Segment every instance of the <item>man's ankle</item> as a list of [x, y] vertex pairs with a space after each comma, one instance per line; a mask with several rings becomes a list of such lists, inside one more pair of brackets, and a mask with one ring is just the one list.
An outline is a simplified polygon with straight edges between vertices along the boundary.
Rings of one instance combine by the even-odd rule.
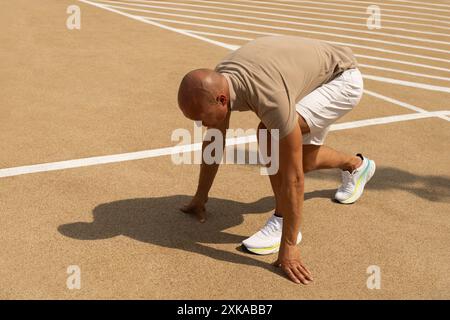
[[352, 172], [356, 169], [360, 167], [362, 165], [363, 161], [359, 156], [354, 156], [350, 161], [347, 166], [346, 166], [341, 170]]

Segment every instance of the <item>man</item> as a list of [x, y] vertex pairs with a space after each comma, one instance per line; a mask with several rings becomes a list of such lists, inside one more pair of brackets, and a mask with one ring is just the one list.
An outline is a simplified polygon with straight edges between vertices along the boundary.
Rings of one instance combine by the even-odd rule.
[[[220, 129], [225, 140], [225, 133], [228, 128], [231, 111], [254, 111], [261, 121], [257, 129], [279, 130], [279, 168], [277, 172], [269, 176], [276, 203], [275, 212], [262, 229], [242, 243], [247, 249], [258, 254], [279, 253], [275, 265], [281, 267], [290, 279], [296, 283], [308, 284], [312, 279], [311, 273], [300, 259], [300, 252], [297, 245], [301, 240], [300, 224], [304, 195], [304, 173], [319, 169], [338, 168], [342, 170], [342, 184], [334, 195], [337, 201], [347, 204], [355, 202], [362, 194], [365, 185], [375, 172], [375, 162], [359, 154], [351, 156], [322, 145], [332, 124], [358, 104], [363, 92], [363, 82], [354, 57], [350, 49], [315, 40], [291, 36], [272, 36], [259, 38], [248, 43], [230, 54], [212, 70], [200, 69], [189, 72], [182, 80], [178, 94], [179, 107], [187, 118], [200, 121], [209, 128]], [[183, 212], [195, 214], [201, 221], [205, 221], [205, 204], [219, 165], [202, 163], [197, 191], [191, 202], [182, 208]], [[211, 142], [204, 141], [203, 149]], [[269, 133], [267, 144], [271, 141]]]

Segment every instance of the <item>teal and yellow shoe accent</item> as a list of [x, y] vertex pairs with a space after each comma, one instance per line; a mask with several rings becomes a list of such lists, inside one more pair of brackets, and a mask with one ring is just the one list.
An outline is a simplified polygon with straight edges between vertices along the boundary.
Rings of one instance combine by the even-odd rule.
[[[348, 199], [341, 201], [340, 202], [344, 204], [351, 204], [357, 201], [360, 197], [361, 196], [364, 189], [365, 184], [370, 180], [374, 173], [376, 168], [375, 162], [372, 160], [368, 159], [366, 167], [360, 177], [359, 177], [355, 186], [355, 189], [352, 194]], [[366, 176], [370, 175], [368, 178]]]
[[248, 251], [261, 255], [269, 254], [278, 252], [279, 251], [280, 243], [278, 243], [274, 245], [269, 247], [259, 248], [246, 248]]

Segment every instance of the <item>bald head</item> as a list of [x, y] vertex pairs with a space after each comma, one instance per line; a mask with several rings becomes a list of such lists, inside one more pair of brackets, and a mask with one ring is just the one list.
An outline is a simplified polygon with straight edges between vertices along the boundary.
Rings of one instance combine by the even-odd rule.
[[186, 74], [183, 78], [180, 84], [178, 94], [178, 103], [181, 110], [186, 117], [192, 120], [202, 121], [205, 126], [215, 126], [224, 119], [228, 110], [229, 92], [228, 83], [223, 75], [213, 70], [207, 69], [196, 69]]

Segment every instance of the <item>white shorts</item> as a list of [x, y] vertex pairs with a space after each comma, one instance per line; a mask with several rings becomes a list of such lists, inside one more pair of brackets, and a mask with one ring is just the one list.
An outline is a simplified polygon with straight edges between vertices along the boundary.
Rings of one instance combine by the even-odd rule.
[[349, 69], [345, 71], [331, 81], [317, 88], [306, 96], [296, 104], [296, 111], [304, 118], [310, 129], [309, 133], [303, 135], [303, 144], [322, 145], [329, 130], [331, 125], [337, 120], [343, 116], [359, 103], [363, 93], [363, 82], [362, 75], [357, 68]]

